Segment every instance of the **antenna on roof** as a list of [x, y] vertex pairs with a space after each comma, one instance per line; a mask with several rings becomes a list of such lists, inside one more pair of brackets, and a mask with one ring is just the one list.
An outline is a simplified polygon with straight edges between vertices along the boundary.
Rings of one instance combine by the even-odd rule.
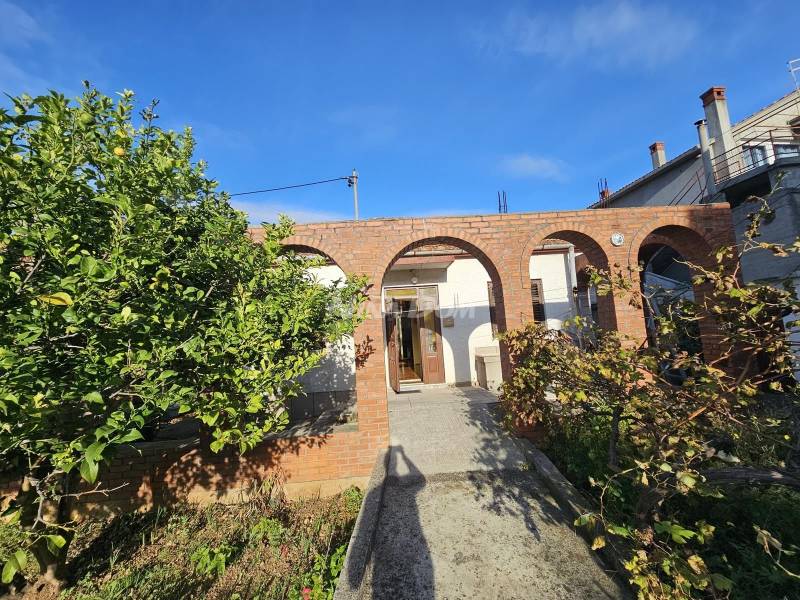
[[604, 207], [608, 198], [610, 195], [607, 180], [606, 178], [600, 178], [597, 185], [599, 201], [599, 206]]
[[506, 214], [508, 212], [507, 201], [507, 196], [505, 191], [499, 192], [498, 190], [497, 194], [498, 202], [498, 213], [502, 214]]
[[795, 87], [796, 90], [800, 90], [800, 58], [796, 59], [790, 60], [787, 63], [788, 69], [794, 81]]

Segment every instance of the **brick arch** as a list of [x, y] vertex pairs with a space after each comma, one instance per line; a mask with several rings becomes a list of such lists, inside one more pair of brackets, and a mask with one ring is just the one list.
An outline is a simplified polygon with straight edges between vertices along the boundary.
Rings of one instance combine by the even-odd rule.
[[500, 262], [489, 247], [485, 239], [468, 233], [462, 229], [450, 228], [436, 228], [414, 231], [408, 236], [393, 244], [388, 243], [386, 248], [377, 261], [379, 272], [374, 273], [376, 282], [380, 281], [382, 286], [383, 277], [397, 259], [407, 252], [424, 245], [434, 243], [450, 244], [469, 253], [480, 261], [491, 275], [492, 271], [499, 274], [496, 264]]
[[[661, 220], [667, 222], [653, 223], [639, 231], [631, 243], [628, 259], [631, 266], [638, 265], [640, 252], [648, 246], [661, 245], [670, 247], [676, 251], [688, 262], [702, 267], [713, 268], [715, 261], [713, 254], [717, 247], [712, 244], [717, 242], [724, 243], [724, 239], [710, 238], [696, 229], [691, 222], [679, 224], [669, 220]], [[714, 360], [719, 356], [721, 339], [717, 324], [710, 315], [698, 321], [699, 329], [704, 358], [708, 361]], [[695, 302], [702, 304], [704, 297], [712, 291], [713, 285], [707, 282], [699, 285], [692, 283]], [[642, 313], [643, 320], [646, 313]]]
[[699, 264], [707, 264], [711, 253], [719, 247], [729, 241], [729, 235], [707, 235], [699, 230], [694, 220], [684, 215], [677, 215], [673, 217], [662, 217], [642, 225], [633, 236], [628, 247], [628, 266], [634, 268], [638, 266], [638, 254], [643, 245], [656, 241], [671, 246], [689, 260], [693, 260]]
[[[463, 231], [447, 229], [421, 231], [411, 239], [407, 238], [384, 252], [377, 264], [382, 271], [374, 276], [373, 281], [380, 282], [376, 289], [379, 298], [382, 291], [384, 279], [386, 275], [397, 260], [406, 253], [418, 247], [434, 243], [451, 245], [467, 252], [474, 258], [478, 260], [487, 272], [492, 282], [494, 291], [496, 320], [499, 331], [505, 331], [508, 327], [507, 309], [508, 279], [504, 279], [497, 265], [502, 264], [493, 250], [487, 249], [485, 241], [475, 236], [465, 235]], [[511, 365], [508, 352], [505, 344], [500, 342], [501, 367], [504, 380], [510, 375]]]
[[316, 253], [330, 260], [348, 275], [354, 272], [343, 256], [330, 244], [325, 243], [321, 238], [315, 238], [311, 236], [297, 235], [292, 235], [281, 241], [281, 246], [298, 251]]
[[704, 238], [685, 229], [678, 228], [674, 226], [666, 226], [655, 230], [642, 239], [638, 249], [636, 259], [638, 264], [642, 251], [648, 246], [668, 246], [675, 250], [687, 261], [702, 266], [710, 266], [714, 263], [713, 250]]
[[501, 272], [496, 265], [500, 264], [492, 251], [485, 248], [484, 241], [473, 236], [466, 235], [461, 231], [449, 229], [450, 230], [430, 230], [421, 232], [411, 240], [406, 239], [392, 246], [384, 252], [377, 264], [382, 271], [374, 274], [373, 281], [380, 283], [376, 290], [382, 290], [384, 278], [395, 262], [406, 253], [416, 248], [433, 243], [450, 245], [465, 251], [478, 260], [488, 273], [495, 290], [496, 310], [499, 330], [505, 330], [506, 326], [505, 306], [503, 292], [505, 288]]
[[[526, 289], [530, 289], [529, 262], [534, 251], [538, 248], [548, 239], [558, 239], [572, 244], [587, 257], [591, 265], [601, 269], [608, 269], [610, 265], [608, 255], [602, 244], [595, 239], [596, 227], [592, 228], [580, 222], [570, 221], [554, 224], [546, 224], [538, 227], [528, 239], [519, 258], [521, 283], [522, 287]], [[597, 297], [598, 309], [598, 325], [605, 329], [618, 329], [615, 301], [611, 295]]]
[[528, 279], [530, 257], [535, 250], [543, 244], [544, 240], [553, 238], [562, 240], [571, 243], [588, 257], [591, 264], [603, 268], [608, 267], [609, 263], [607, 254], [602, 244], [595, 239], [596, 227], [588, 227], [585, 222], [573, 221], [568, 221], [556, 224], [547, 223], [537, 227], [529, 237], [520, 254], [519, 261], [520, 276], [524, 287], [530, 287]]

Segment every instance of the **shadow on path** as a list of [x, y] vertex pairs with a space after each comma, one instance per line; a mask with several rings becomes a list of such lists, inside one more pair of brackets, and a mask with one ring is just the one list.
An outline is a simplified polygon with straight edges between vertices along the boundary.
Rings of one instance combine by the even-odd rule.
[[401, 476], [396, 469], [390, 469], [384, 494], [382, 511], [378, 525], [372, 558], [368, 569], [373, 599], [407, 599], [433, 600], [436, 596], [433, 565], [430, 550], [423, 529], [417, 497], [426, 485], [425, 477], [406, 454], [403, 446], [392, 446], [389, 451], [392, 455], [390, 465], [403, 465]]
[[382, 492], [371, 558], [366, 569], [347, 578], [354, 588], [361, 582], [361, 597], [387, 599], [481, 598], [502, 600], [536, 598], [540, 600], [625, 598], [625, 593], [615, 585], [583, 540], [573, 531], [571, 520], [563, 513], [536, 472], [528, 469], [524, 449], [504, 430], [495, 395], [473, 388], [422, 388], [419, 393], [389, 396], [390, 444], [386, 482]]

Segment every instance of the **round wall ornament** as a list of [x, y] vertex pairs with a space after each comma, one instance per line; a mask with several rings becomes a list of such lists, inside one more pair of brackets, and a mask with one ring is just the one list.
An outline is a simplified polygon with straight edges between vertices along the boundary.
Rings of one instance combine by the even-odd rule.
[[624, 235], [619, 232], [615, 232], [611, 234], [610, 240], [613, 245], [618, 247], [623, 245], [624, 241]]

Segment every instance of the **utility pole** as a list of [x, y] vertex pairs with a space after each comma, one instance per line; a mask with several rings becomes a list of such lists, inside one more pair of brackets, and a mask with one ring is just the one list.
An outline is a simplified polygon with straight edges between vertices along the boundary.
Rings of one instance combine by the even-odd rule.
[[357, 221], [359, 220], [358, 190], [358, 173], [355, 167], [352, 171], [352, 175], [348, 179], [348, 186], [353, 188], [354, 214], [354, 220]]

